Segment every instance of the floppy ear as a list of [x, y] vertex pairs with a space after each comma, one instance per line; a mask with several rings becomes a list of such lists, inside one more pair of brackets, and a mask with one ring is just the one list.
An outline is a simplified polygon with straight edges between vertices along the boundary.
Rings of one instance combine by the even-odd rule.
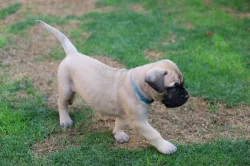
[[154, 68], [149, 69], [146, 73], [145, 78], [145, 82], [146, 82], [155, 90], [160, 93], [163, 93], [165, 89], [164, 82], [164, 78], [167, 73], [167, 71], [163, 70], [164, 69], [154, 67]]

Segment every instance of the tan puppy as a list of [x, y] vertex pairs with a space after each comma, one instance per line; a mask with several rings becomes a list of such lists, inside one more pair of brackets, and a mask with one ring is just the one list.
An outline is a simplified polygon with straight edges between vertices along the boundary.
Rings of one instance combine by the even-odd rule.
[[58, 94], [59, 92], [58, 106], [60, 117], [60, 125], [63, 127], [68, 127], [73, 124], [68, 112], [68, 105], [73, 103], [74, 96], [76, 92], [80, 95], [85, 102], [96, 111], [100, 112], [101, 114], [115, 116], [116, 118], [115, 126], [113, 132], [115, 140], [119, 143], [123, 143], [128, 142], [129, 137], [124, 131], [126, 124], [135, 129], [142, 135], [155, 147], [162, 153], [167, 154], [174, 153], [177, 149], [173, 144], [168, 141], [163, 139], [161, 135], [148, 123], [149, 109], [149, 104], [155, 100], [161, 102], [168, 107], [176, 107], [184, 104], [188, 98], [188, 93], [183, 87], [183, 77], [177, 66], [171, 60], [162, 60], [157, 62], [134, 68], [129, 70], [113, 68], [102, 63], [101, 62], [80, 53], [76, 49], [66, 36], [56, 29], [39, 20], [37, 22], [43, 27], [55, 35], [60, 41], [67, 55], [60, 65], [58, 71]]

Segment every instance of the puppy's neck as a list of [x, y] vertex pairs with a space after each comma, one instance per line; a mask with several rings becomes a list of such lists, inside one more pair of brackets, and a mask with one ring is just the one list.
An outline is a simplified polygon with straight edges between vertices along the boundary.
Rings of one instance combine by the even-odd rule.
[[133, 80], [136, 86], [140, 92], [144, 97], [150, 101], [153, 101], [152, 93], [150, 91], [150, 87], [145, 81], [145, 71], [147, 71], [150, 67], [149, 65], [145, 65], [143, 66], [137, 67], [133, 69], [131, 69], [131, 74], [130, 72], [131, 76], [132, 74]]

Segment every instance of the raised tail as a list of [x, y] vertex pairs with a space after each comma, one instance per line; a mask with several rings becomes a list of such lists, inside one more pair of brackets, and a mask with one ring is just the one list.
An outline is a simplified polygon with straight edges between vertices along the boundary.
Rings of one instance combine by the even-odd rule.
[[62, 45], [64, 50], [67, 55], [71, 53], [76, 53], [78, 52], [74, 45], [71, 42], [65, 35], [55, 28], [51, 26], [40, 20], [36, 20], [41, 26], [49, 31], [55, 35], [60, 41]]

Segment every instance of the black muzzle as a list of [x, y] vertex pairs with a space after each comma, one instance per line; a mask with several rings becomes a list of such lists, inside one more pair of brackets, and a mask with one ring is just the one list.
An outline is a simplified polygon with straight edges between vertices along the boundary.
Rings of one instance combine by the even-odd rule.
[[188, 93], [184, 87], [180, 86], [177, 85], [177, 86], [167, 88], [165, 92], [164, 93], [162, 102], [166, 107], [171, 108], [182, 106], [184, 104], [185, 104], [189, 97]]

